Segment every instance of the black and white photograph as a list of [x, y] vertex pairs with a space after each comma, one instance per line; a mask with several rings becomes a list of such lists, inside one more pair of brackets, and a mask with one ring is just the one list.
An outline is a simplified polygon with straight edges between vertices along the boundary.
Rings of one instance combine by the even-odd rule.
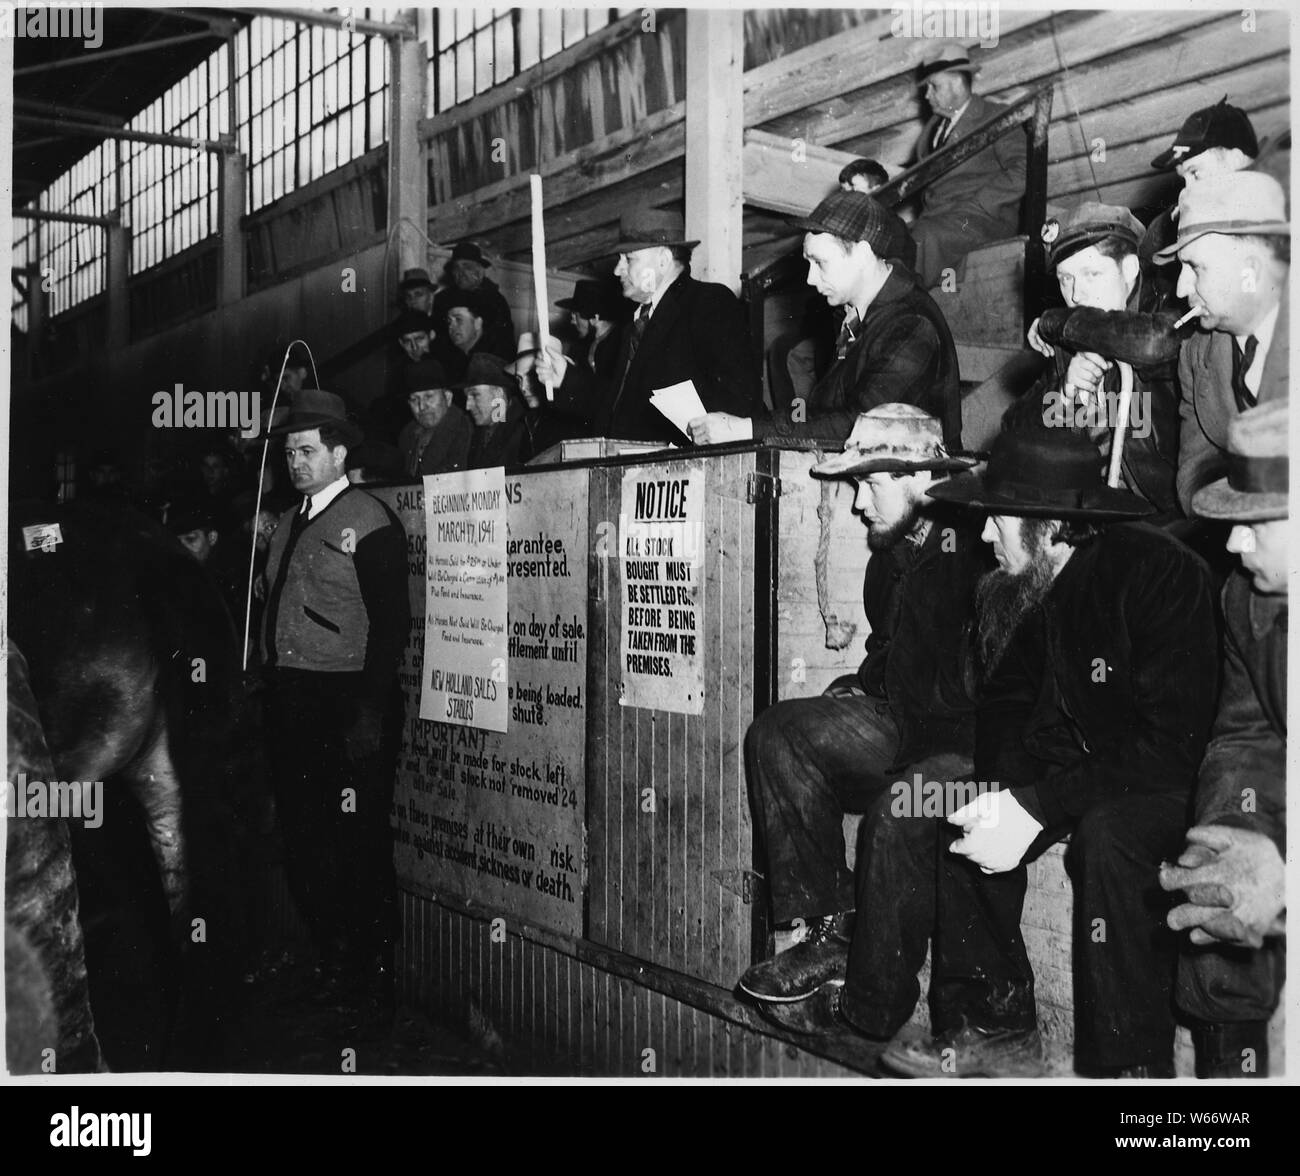
[[982, 0], [878, 8], [15, 6], [0, 7], [0, 172], [10, 183], [0, 250], [12, 279], [4, 374], [5, 1085], [45, 1088], [38, 1143], [150, 1155], [150, 1116], [112, 1115], [115, 1084], [185, 1087], [845, 1084], [880, 1090], [920, 1126], [924, 1088], [1068, 1090], [1096, 1133], [1099, 1158], [1130, 1148], [1249, 1149], [1252, 1130], [1285, 1127], [1252, 1092], [1293, 1082], [1299, 1012], [1287, 998], [1288, 588], [1292, 577], [1289, 390], [1292, 8], [1150, 1], [1084, 9]]

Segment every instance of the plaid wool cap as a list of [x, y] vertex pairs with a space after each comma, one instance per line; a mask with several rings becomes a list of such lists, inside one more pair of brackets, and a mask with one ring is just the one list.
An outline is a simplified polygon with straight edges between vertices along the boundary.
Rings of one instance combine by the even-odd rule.
[[825, 197], [808, 216], [791, 220], [791, 227], [807, 232], [832, 234], [847, 241], [866, 241], [878, 256], [885, 256], [893, 251], [894, 235], [886, 208], [872, 197], [862, 193], [837, 191]]

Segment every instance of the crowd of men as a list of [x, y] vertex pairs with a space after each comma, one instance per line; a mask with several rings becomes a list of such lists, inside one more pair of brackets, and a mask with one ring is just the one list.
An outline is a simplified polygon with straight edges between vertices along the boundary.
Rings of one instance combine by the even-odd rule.
[[[933, 285], [974, 246], [1016, 232], [1025, 168], [1023, 135], [1010, 134], [931, 185], [911, 225], [870, 195], [888, 176], [869, 160], [846, 169], [839, 188], [794, 222], [821, 306], [773, 352], [774, 367], [806, 378], [765, 405], [744, 307], [726, 286], [696, 280], [681, 216], [648, 207], [622, 217], [613, 280], [584, 279], [561, 304], [574, 331], [544, 348], [520, 336], [479, 246], [458, 244], [439, 287], [422, 268], [404, 272], [387, 390], [363, 410], [313, 385], [307, 359], [291, 351], [275, 379], [286, 399], [270, 428], [284, 442], [282, 515], [266, 525], [257, 592], [272, 774], [292, 885], [331, 983], [350, 991], [390, 985], [395, 894], [387, 823], [402, 707], [395, 680], [410, 616], [405, 546], [399, 521], [356, 482], [524, 463], [569, 438], [594, 436], [687, 445], [807, 439], [834, 453], [815, 472], [853, 481], [871, 552], [863, 595], [871, 631], [862, 668], [818, 697], [782, 702], [759, 714], [746, 738], [746, 763], [776, 924], [809, 928], [803, 941], [747, 970], [738, 987], [770, 1018], [798, 1033], [855, 1035], [880, 1042], [890, 1072], [921, 1076], [1033, 1074], [1043, 1067], [1032, 970], [1019, 928], [1028, 863], [1065, 837], [1075, 888], [1076, 1068], [1104, 1076], [1172, 1076], [1175, 1017], [1191, 1022], [1202, 1075], [1267, 1075], [1267, 1023], [1281, 992], [1285, 782], [1288, 220], [1282, 185], [1252, 164], [1260, 151], [1246, 115], [1225, 102], [1193, 114], [1154, 166], [1186, 181], [1174, 210], [1148, 228], [1127, 208], [1085, 200], [1037, 227], [1064, 306], [1042, 309], [1027, 342], [1052, 362], [1007, 414], [986, 462], [964, 451], [958, 351]], [[971, 92], [978, 67], [959, 46], [941, 46], [919, 79], [933, 112], [918, 149], [923, 158], [995, 115], [998, 107]], [[197, 560], [228, 550], [229, 507], [215, 458], [206, 499], [177, 508], [170, 522]], [[897, 782], [973, 782], [977, 793], [938, 813], [897, 806]], [[691, 381], [705, 411], [680, 431], [650, 403], [653, 391]], [[931, 1035], [907, 1034], [929, 951]], [[844, 813], [863, 813], [854, 873], [845, 866]], [[1132, 372], [1130, 415], [1116, 412]]]

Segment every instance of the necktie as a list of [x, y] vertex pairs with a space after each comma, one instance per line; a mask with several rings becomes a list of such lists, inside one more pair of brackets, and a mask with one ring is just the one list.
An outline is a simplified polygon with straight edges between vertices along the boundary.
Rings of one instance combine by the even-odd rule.
[[849, 347], [856, 341], [857, 331], [861, 324], [856, 308], [849, 307], [846, 312], [843, 324], [836, 343], [836, 355], [838, 360], [842, 360], [846, 357]]
[[1252, 335], [1247, 337], [1243, 353], [1234, 337], [1233, 342], [1233, 358], [1232, 387], [1238, 411], [1244, 411], [1256, 404], [1256, 396], [1249, 388], [1246, 382], [1246, 375], [1253, 364], [1259, 341]]
[[951, 128], [951, 119], [946, 117], [941, 122], [936, 129], [932, 146], [932, 149], [936, 150], [942, 146]]
[[628, 336], [626, 360], [619, 378], [618, 388], [610, 409], [610, 419], [612, 423], [615, 410], [621, 398], [632, 365], [649, 322], [650, 314], [649, 303], [641, 305], [633, 322]]

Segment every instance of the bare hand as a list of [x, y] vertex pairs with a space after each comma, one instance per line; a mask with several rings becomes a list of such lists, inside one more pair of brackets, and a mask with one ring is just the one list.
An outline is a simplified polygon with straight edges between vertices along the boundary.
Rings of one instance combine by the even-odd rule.
[[752, 439], [753, 435], [752, 421], [747, 418], [739, 417], [727, 413], [713, 412], [688, 422], [688, 432], [693, 442], [698, 445], [722, 444], [731, 441]]
[[542, 384], [557, 388], [561, 386], [568, 369], [568, 363], [563, 355], [561, 346], [552, 338], [549, 347], [539, 352], [537, 356], [534, 369], [537, 380]]
[[1090, 405], [1094, 398], [1107, 370], [1112, 366], [1111, 362], [1098, 354], [1082, 352], [1076, 355], [1070, 361], [1065, 380], [1065, 393], [1068, 399], [1078, 399], [1086, 406]]
[[1052, 357], [1055, 353], [1054, 347], [1042, 339], [1038, 329], [1039, 319], [1035, 318], [1029, 329], [1027, 336], [1027, 342], [1033, 350], [1046, 357]]

